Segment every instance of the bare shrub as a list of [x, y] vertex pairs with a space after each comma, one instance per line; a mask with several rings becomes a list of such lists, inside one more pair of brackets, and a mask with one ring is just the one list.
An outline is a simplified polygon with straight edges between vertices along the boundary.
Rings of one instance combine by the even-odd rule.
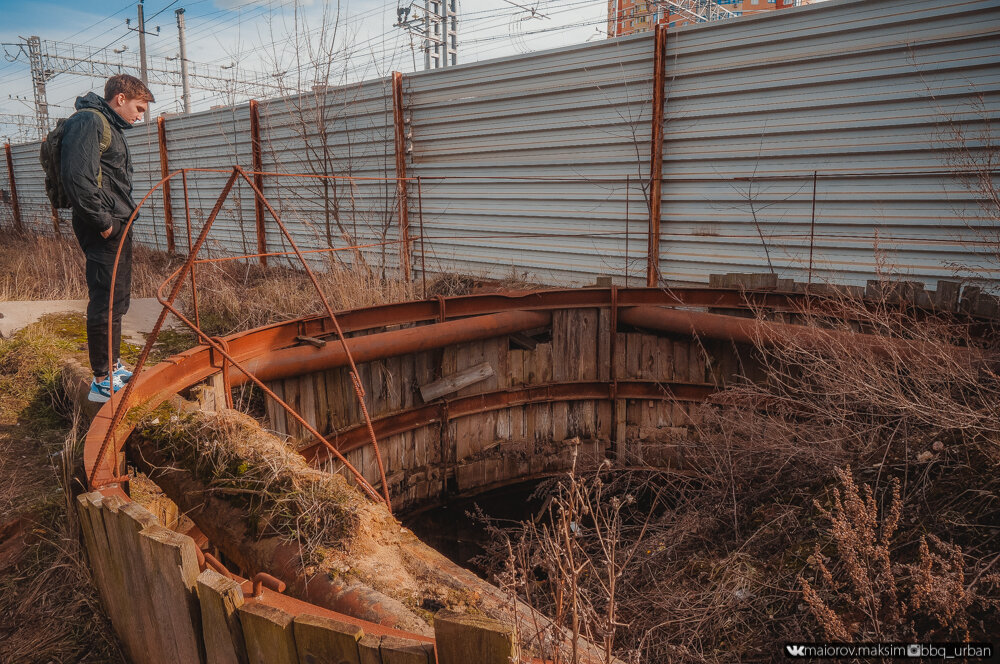
[[900, 555], [892, 541], [903, 512], [899, 479], [893, 479], [888, 506], [879, 520], [877, 501], [869, 485], [857, 487], [849, 470], [838, 471], [840, 487], [831, 489], [832, 503], [828, 510], [816, 502], [817, 511], [831, 524], [829, 533], [835, 548], [836, 564], [818, 546], [810, 561], [816, 575], [813, 582], [800, 577], [804, 599], [810, 612], [828, 639], [843, 641], [930, 639], [967, 641], [971, 639], [970, 625], [977, 608], [995, 607], [996, 601], [978, 594], [994, 584], [995, 577], [989, 577], [984, 584], [966, 583], [965, 572], [968, 566], [960, 546], [945, 541], [933, 534], [920, 537], [915, 559], [907, 564], [892, 563], [891, 558]]
[[[556, 663], [581, 661], [582, 639], [603, 647], [604, 662], [616, 662], [615, 634], [622, 625], [619, 621], [619, 596], [622, 577], [642, 545], [649, 518], [639, 525], [630, 523], [630, 508], [637, 500], [630, 494], [606, 493], [607, 462], [590, 474], [578, 473], [575, 448], [571, 470], [553, 484], [543, 513], [512, 531], [491, 524], [490, 528], [495, 537], [494, 552], [505, 556], [498, 578], [505, 590], [513, 595], [519, 595], [535, 608], [552, 618], [549, 624], [523, 624], [516, 626], [524, 644], [536, 648], [539, 655]], [[659, 506], [657, 497], [652, 508]]]
[[[592, 481], [567, 480], [548, 494], [564, 512], [545, 516], [546, 529], [526, 522], [509, 534], [510, 550], [496, 552], [493, 570], [524, 598], [572, 625], [573, 614], [580, 618], [579, 632], [600, 642], [610, 637], [613, 654], [625, 660], [647, 662], [723, 662], [775, 659], [779, 643], [798, 640], [953, 639], [987, 640], [1000, 631], [996, 591], [1000, 510], [1000, 416], [997, 336], [989, 324], [921, 310], [905, 304], [886, 287], [883, 299], [863, 301], [840, 295], [815, 300], [789, 317], [811, 332], [782, 339], [761, 339], [741, 353], [743, 378], [728, 385], [700, 409], [682, 446], [683, 469], [671, 471], [601, 470], [600, 505]], [[608, 591], [589, 566], [599, 567], [607, 559], [591, 518], [568, 506], [573, 483], [590, 498], [590, 513], [614, 513], [627, 495], [646, 496], [624, 510], [615, 563], [614, 630], [608, 630]], [[562, 518], [583, 525], [583, 537], [559, 538]]]

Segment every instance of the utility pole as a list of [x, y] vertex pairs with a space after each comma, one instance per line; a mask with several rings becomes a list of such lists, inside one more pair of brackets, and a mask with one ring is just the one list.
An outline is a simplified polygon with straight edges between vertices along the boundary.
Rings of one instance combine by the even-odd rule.
[[38, 36], [31, 36], [26, 40], [33, 87], [38, 134], [40, 140], [44, 138], [48, 132], [49, 119], [46, 88], [47, 76], [42, 63], [41, 41]]
[[180, 8], [175, 11], [178, 29], [179, 51], [179, 56], [181, 63], [182, 99], [185, 114], [191, 114], [191, 98], [189, 86], [188, 69], [188, 63], [186, 55], [185, 25], [184, 20], [184, 9]]
[[457, 65], [457, 0], [423, 0], [423, 16], [419, 15], [414, 6], [417, 1], [411, 1], [410, 5], [397, 7], [398, 22], [394, 25], [404, 29], [412, 35], [417, 35], [421, 38], [425, 70]]
[[[159, 34], [159, 27], [155, 33], [149, 33], [145, 30], [144, 11], [144, 0], [140, 0], [137, 6], [138, 14], [138, 28], [128, 28], [137, 31], [139, 36], [140, 53], [139, 57], [140, 63], [140, 80], [148, 87], [147, 55], [145, 38], [146, 34]], [[150, 120], [150, 115], [147, 104], [147, 109], [144, 115], [144, 120], [147, 124]]]
[[[148, 86], [147, 57], [145, 38], [144, 5], [142, 0], [137, 4], [138, 12], [138, 29], [140, 49], [140, 65], [141, 79], [144, 85]], [[150, 119], [149, 109], [147, 104], [147, 109], [144, 114], [144, 122], [149, 123]]]
[[425, 69], [448, 67], [457, 64], [457, 21], [456, 0], [425, 0]]

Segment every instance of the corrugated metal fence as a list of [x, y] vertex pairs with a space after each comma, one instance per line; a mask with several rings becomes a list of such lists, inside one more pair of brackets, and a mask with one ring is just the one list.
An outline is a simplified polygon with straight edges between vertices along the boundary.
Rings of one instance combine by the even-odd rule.
[[[990, 207], [1000, 149], [991, 131], [1000, 106], [1000, 4], [994, 0], [842, 0], [753, 17], [667, 31], [659, 273], [669, 283], [699, 283], [713, 273], [774, 271], [782, 277], [858, 284], [887, 269], [928, 283], [958, 276], [1000, 281], [997, 210]], [[652, 33], [404, 76], [403, 91], [412, 262], [416, 270], [521, 278], [555, 284], [592, 282], [595, 276], [612, 275], [617, 283], [643, 283], [646, 279], [654, 57]], [[394, 242], [400, 237], [391, 79], [382, 79], [259, 104], [264, 172], [345, 175], [355, 179], [323, 180], [264, 175], [264, 191], [303, 248]], [[251, 167], [250, 108], [241, 106], [166, 119], [168, 169]], [[235, 189], [209, 239], [212, 254], [253, 253], [257, 246], [253, 193], [244, 182]], [[42, 230], [53, 228], [37, 163], [37, 144], [11, 148], [23, 217]], [[129, 131], [139, 193], [161, 179], [156, 126]], [[221, 191], [225, 173], [189, 173], [191, 220], [197, 230]], [[163, 195], [153, 193], [137, 227], [138, 239], [164, 249]], [[177, 248], [187, 247], [183, 191], [178, 179], [171, 184]], [[399, 267], [397, 246], [382, 243], [364, 251], [366, 261], [391, 270]], [[267, 247], [276, 251], [284, 242], [268, 219]]]

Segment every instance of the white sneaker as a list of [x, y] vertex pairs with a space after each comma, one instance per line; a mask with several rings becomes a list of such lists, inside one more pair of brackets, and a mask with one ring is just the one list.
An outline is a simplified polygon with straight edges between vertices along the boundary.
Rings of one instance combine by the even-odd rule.
[[[105, 403], [111, 398], [112, 385], [107, 377], [100, 381], [95, 378], [92, 381], [88, 397], [88, 401], [96, 403]], [[115, 374], [113, 384], [113, 390], [116, 392], [124, 387], [124, 383]]]

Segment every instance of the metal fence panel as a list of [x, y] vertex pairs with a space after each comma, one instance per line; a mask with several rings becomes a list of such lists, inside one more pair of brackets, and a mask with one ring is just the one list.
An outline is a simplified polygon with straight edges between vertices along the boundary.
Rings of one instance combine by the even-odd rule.
[[[927, 282], [958, 276], [1000, 281], [997, 212], [989, 203], [997, 191], [995, 119], [1000, 111], [1000, 5], [994, 0], [837, 0], [817, 5], [667, 31], [660, 274], [669, 283], [704, 283], [712, 273], [773, 271], [782, 277], [858, 284], [887, 271]], [[409, 75], [403, 79], [410, 221], [415, 270], [525, 279], [554, 284], [591, 282], [596, 275], [612, 275], [618, 283], [644, 283], [646, 271], [654, 35], [646, 34]], [[264, 191], [304, 250], [361, 243], [395, 243], [399, 237], [391, 79], [380, 79], [263, 103], [259, 106], [265, 171], [355, 178], [330, 180], [264, 175]], [[222, 172], [188, 174], [188, 211], [179, 179], [171, 186], [177, 247], [185, 250], [187, 212], [197, 231], [208, 215], [234, 163], [251, 170], [249, 106], [241, 105], [166, 120], [169, 168], [212, 168]], [[252, 191], [240, 181], [220, 214], [207, 246], [208, 254], [255, 253], [257, 245]], [[15, 173], [26, 224], [44, 232], [52, 228], [35, 143], [14, 147]], [[128, 131], [140, 196], [160, 178], [155, 126]], [[139, 241], [163, 248], [162, 195], [153, 193], [135, 230]], [[398, 266], [397, 246], [382, 244], [362, 252], [367, 263], [392, 273]], [[266, 216], [268, 249], [289, 248]]]
[[649, 168], [653, 54], [651, 36], [643, 35], [407, 76], [407, 101], [412, 133], [412, 175], [420, 177], [425, 256], [417, 244], [415, 265], [433, 272], [469, 272], [488, 277], [514, 277], [551, 283], [587, 281], [596, 275], [640, 275], [645, 266], [647, 214], [643, 191]]
[[[208, 169], [215, 172], [191, 172], [187, 174], [187, 204], [181, 177], [171, 179], [171, 196], [177, 251], [187, 251], [187, 219], [189, 214], [194, 240], [202, 229], [213, 209], [235, 164], [252, 171], [249, 104], [167, 118], [165, 127], [169, 172], [184, 169]], [[206, 257], [256, 253], [256, 237], [253, 192], [245, 181], [238, 180], [217, 216], [201, 254]], [[156, 223], [162, 229], [162, 219]]]
[[12, 145], [11, 152], [19, 205], [24, 228], [37, 233], [52, 235], [53, 229], [52, 208], [45, 192], [44, 183], [44, 173], [39, 158], [40, 143], [36, 142], [28, 144]]
[[157, 125], [153, 122], [128, 129], [125, 133], [133, 164], [133, 196], [138, 204], [149, 194], [141, 209], [139, 218], [133, 224], [134, 240], [164, 252], [167, 248], [164, 209], [164, 195], [162, 190], [151, 191], [161, 178], [160, 155]]
[[15, 227], [12, 196], [11, 192], [9, 175], [7, 167], [6, 154], [0, 159], [0, 229], [11, 229]]
[[661, 271], [667, 281], [704, 282], [711, 273], [775, 270], [779, 276], [860, 284], [880, 273], [911, 277], [932, 284], [939, 279], [978, 273], [996, 281], [1000, 265], [984, 259], [984, 240], [996, 232], [996, 222], [983, 219], [978, 188], [953, 172], [981, 169], [990, 151], [984, 140], [1000, 106], [1000, 5], [989, 0], [947, 3], [905, 0], [843, 0], [767, 16], [672, 31], [668, 37]]
[[[395, 175], [394, 123], [390, 79], [382, 79], [354, 85], [320, 88], [308, 94], [260, 104], [264, 171], [311, 176], [331, 176], [335, 178], [265, 176], [265, 195], [281, 212], [283, 221], [299, 246], [304, 249], [322, 249], [334, 246], [368, 245], [399, 241], [398, 208], [395, 189]], [[398, 269], [399, 244], [385, 244], [364, 249], [361, 253], [368, 265], [381, 271]], [[274, 224], [268, 223], [268, 245], [278, 247], [286, 244]], [[346, 264], [353, 264], [355, 256], [350, 252], [338, 252], [336, 259]]]

